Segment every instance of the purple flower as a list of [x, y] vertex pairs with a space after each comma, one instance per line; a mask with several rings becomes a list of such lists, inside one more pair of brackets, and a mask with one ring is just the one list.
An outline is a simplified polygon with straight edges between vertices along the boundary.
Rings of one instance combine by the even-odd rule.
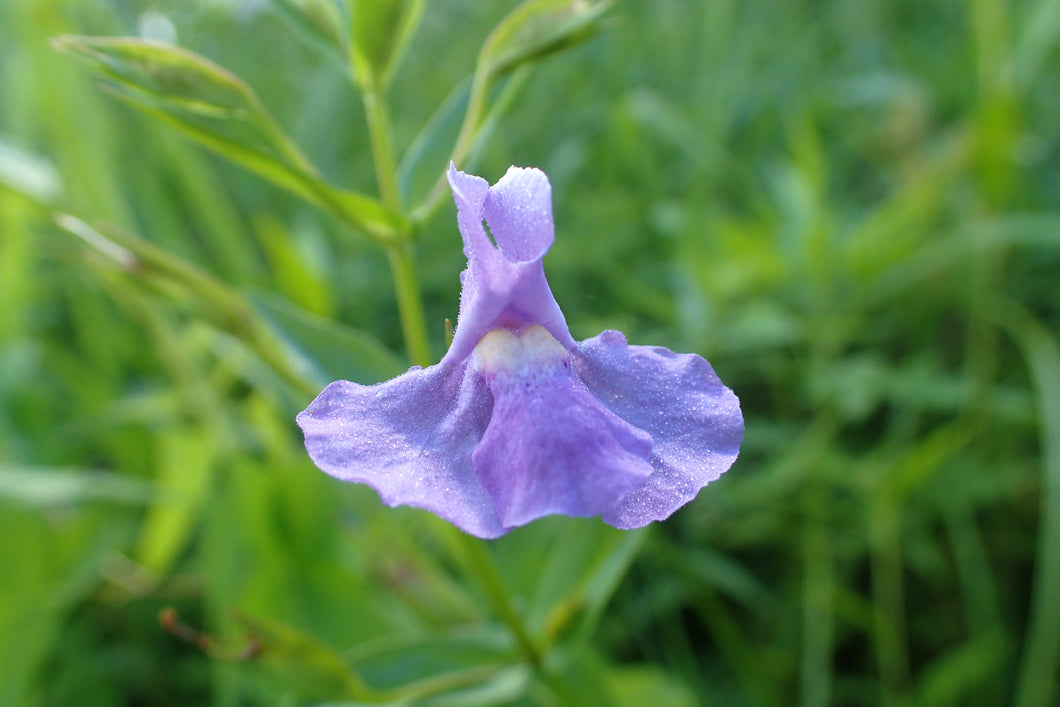
[[[427, 509], [473, 535], [490, 539], [544, 515], [602, 516], [605, 522], [626, 530], [666, 518], [729, 468], [737, 456], [744, 428], [738, 400], [703, 358], [656, 347], [628, 345], [621, 332], [607, 331], [580, 343], [573, 339], [545, 277], [542, 260], [554, 239], [550, 184], [541, 170], [513, 168], [492, 188], [483, 179], [450, 168], [448, 177], [455, 198], [468, 266], [461, 276], [462, 290], [458, 327], [443, 361], [427, 368], [414, 367], [395, 379], [369, 387], [341, 380], [330, 384], [298, 418], [311, 459], [331, 476], [372, 486], [388, 506], [409, 505]], [[487, 221], [493, 240], [482, 225]]]

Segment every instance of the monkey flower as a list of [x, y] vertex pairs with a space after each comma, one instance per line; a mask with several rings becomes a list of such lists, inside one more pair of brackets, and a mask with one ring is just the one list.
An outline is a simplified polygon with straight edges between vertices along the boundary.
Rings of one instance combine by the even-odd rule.
[[333, 382], [298, 417], [311, 459], [325, 472], [339, 479], [370, 485], [388, 506], [409, 505], [430, 511], [477, 537], [494, 538], [545, 515], [597, 516], [619, 529], [633, 529], [668, 517], [729, 468], [738, 454], [744, 423], [737, 398], [702, 357], [649, 346], [629, 345], [621, 332], [607, 331], [581, 342], [574, 341], [546, 279], [542, 260], [554, 240], [550, 183], [541, 170], [512, 167], [493, 188], [482, 178], [449, 168], [448, 179], [454, 195], [468, 266], [463, 273], [460, 311], [454, 338], [444, 359], [428, 368], [414, 367], [392, 380], [368, 386], [346, 381]]

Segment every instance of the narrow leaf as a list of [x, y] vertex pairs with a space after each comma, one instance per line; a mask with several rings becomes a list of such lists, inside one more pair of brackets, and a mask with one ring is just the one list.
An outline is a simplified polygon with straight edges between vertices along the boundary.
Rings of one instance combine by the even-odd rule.
[[693, 707], [700, 703], [696, 696], [688, 686], [675, 675], [654, 666], [647, 665], [613, 668], [607, 672], [606, 685], [615, 707], [637, 707], [648, 704], [665, 705], [669, 707]]
[[273, 330], [288, 349], [286, 353], [306, 375], [322, 384], [338, 379], [349, 379], [365, 384], [386, 380], [400, 374], [406, 367], [396, 355], [368, 334], [312, 314], [279, 297], [262, 295], [252, 298], [251, 302], [256, 312]]
[[381, 242], [399, 238], [408, 231], [407, 220], [385, 208], [375, 198], [337, 188], [327, 183], [261, 104], [255, 93], [241, 79], [197, 54], [173, 45], [140, 39], [65, 36], [53, 41], [57, 49], [84, 61], [109, 81], [108, 88], [118, 97], [140, 110], [175, 127], [210, 149], [309, 201]]
[[24, 151], [0, 137], [0, 188], [6, 188], [42, 205], [54, 205], [63, 193], [60, 175], [51, 163], [34, 154]]
[[997, 632], [991, 632], [968, 640], [962, 644], [947, 651], [927, 665], [923, 670], [916, 689], [916, 704], [926, 707], [938, 707], [976, 703], [976, 696], [994, 676], [1005, 653], [1003, 636]]
[[151, 507], [145, 519], [137, 554], [138, 562], [160, 576], [168, 571], [184, 548], [198, 524], [198, 520], [206, 501], [214, 463], [214, 443], [199, 430], [186, 429], [167, 432], [160, 436], [157, 451], [158, 482], [160, 495], [156, 504]]
[[351, 34], [352, 38], [351, 57], [358, 82], [367, 90], [382, 90], [388, 83], [418, 25], [424, 6], [423, 0], [351, 0]]
[[299, 686], [304, 694], [348, 698], [373, 702], [380, 702], [360, 676], [333, 648], [318, 638], [297, 628], [273, 618], [240, 614], [237, 619], [253, 634], [259, 648], [254, 659], [283, 676], [286, 684]]
[[272, 4], [277, 10], [279, 15], [285, 19], [305, 37], [314, 43], [327, 49], [333, 54], [337, 50], [339, 56], [345, 59], [347, 48], [347, 36], [344, 19], [340, 10], [332, 0], [272, 0]]
[[1023, 351], [1038, 397], [1042, 472], [1039, 526], [1033, 588], [1030, 602], [1023, 656], [1014, 703], [1019, 707], [1035, 707], [1056, 704], [1057, 685], [1055, 677], [1060, 666], [1060, 604], [1055, 600], [1060, 592], [1060, 513], [1060, 347], [1054, 334], [1019, 306], [1011, 304], [998, 316]]
[[[583, 41], [598, 29], [602, 15], [612, 5], [612, 0], [589, 2], [585, 0], [527, 0], [503, 18], [489, 35], [480, 51], [461, 127], [450, 155], [450, 161], [461, 167], [466, 167], [466, 160], [481, 144], [482, 136], [488, 131], [490, 120], [497, 117], [522, 86], [522, 80], [512, 82], [514, 90], [504, 90], [497, 100], [497, 111], [490, 107], [490, 94], [498, 78], [526, 65], [530, 62]], [[418, 223], [428, 219], [447, 194], [444, 177], [439, 175], [428, 195], [413, 211], [413, 221]]]
[[598, 2], [587, 2], [583, 0], [529, 0], [516, 8], [500, 22], [487, 39], [479, 55], [479, 70], [491, 76], [497, 76], [513, 69], [520, 64], [548, 55], [580, 42], [592, 35], [598, 29], [601, 16], [611, 5], [610, 0]]
[[190, 298], [214, 326], [242, 340], [264, 361], [288, 381], [307, 394], [318, 392], [318, 381], [307, 376], [296, 361], [287, 357], [285, 348], [280, 345], [277, 332], [257, 314], [242, 294], [203, 269], [147, 241], [112, 227], [95, 228], [77, 218], [60, 213], [55, 217], [58, 225], [77, 236], [145, 284], [182, 299]]
[[147, 503], [152, 494], [152, 487], [149, 483], [110, 472], [87, 469], [56, 469], [46, 468], [0, 467], [0, 498], [27, 506], [40, 507], [70, 506], [99, 501], [123, 504], [140, 505]]

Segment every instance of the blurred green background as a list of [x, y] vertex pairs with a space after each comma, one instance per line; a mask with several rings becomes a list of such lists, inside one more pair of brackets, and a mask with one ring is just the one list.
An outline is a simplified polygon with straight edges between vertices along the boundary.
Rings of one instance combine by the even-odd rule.
[[[377, 382], [408, 365], [387, 253], [343, 218], [218, 154], [101, 88], [99, 71], [49, 43], [60, 34], [146, 36], [176, 42], [242, 77], [328, 185], [378, 194], [364, 108], [342, 56], [305, 11], [322, 3], [287, 1], [8, 0], [0, 5], [0, 705], [276, 705], [385, 703], [451, 705], [1056, 705], [1060, 699], [1060, 284], [1060, 2], [1049, 0], [622, 1], [495, 83], [493, 125], [465, 165], [494, 182], [510, 164], [541, 166], [552, 181], [558, 235], [545, 269], [577, 339], [618, 327], [634, 342], [702, 353], [741, 398], [748, 432], [736, 466], [667, 522], [626, 534], [591, 519], [546, 518], [490, 544], [468, 544], [426, 512], [381, 507], [374, 492], [328, 479], [307, 460], [293, 417], [330, 378]], [[412, 210], [445, 168], [482, 43], [514, 3], [430, 2], [388, 91], [394, 153], [404, 156], [397, 202]], [[456, 319], [462, 252], [449, 197], [415, 224], [415, 264], [435, 360], [444, 352], [444, 318]]]

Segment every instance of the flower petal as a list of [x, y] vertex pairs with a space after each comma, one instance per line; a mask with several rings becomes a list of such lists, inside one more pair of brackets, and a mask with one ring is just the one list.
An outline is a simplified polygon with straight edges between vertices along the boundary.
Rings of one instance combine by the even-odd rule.
[[[541, 259], [551, 244], [553, 231], [549, 184], [544, 174], [537, 170], [513, 169], [492, 189], [481, 178], [460, 172], [451, 164], [448, 177], [458, 209], [458, 221], [468, 259], [468, 268], [461, 276], [462, 286], [460, 312], [453, 341], [442, 363], [455, 364], [466, 359], [482, 337], [489, 331], [500, 326], [517, 326], [528, 321], [540, 323], [568, 350], [573, 350], [576, 346], [548, 284]], [[493, 210], [490, 225], [503, 249], [496, 248], [483, 228], [483, 213], [488, 208]], [[519, 258], [537, 252], [534, 258], [525, 260]]]
[[501, 179], [488, 191], [484, 204], [483, 214], [500, 251], [512, 262], [527, 262], [541, 259], [553, 244], [554, 234], [550, 184], [545, 174], [538, 169], [511, 167]]
[[620, 331], [606, 331], [581, 343], [580, 354], [573, 357], [575, 372], [602, 404], [624, 420], [650, 434], [653, 440], [652, 457], [653, 473], [646, 484], [626, 496], [603, 516], [604, 521], [618, 528], [629, 529], [669, 517], [674, 511], [694, 498], [701, 488], [724, 473], [737, 457], [743, 434], [743, 418], [737, 398], [719, 379], [708, 362], [695, 354], [676, 354], [661, 347], [629, 346]]
[[305, 434], [307, 451], [319, 468], [339, 479], [367, 484], [378, 492], [383, 502], [389, 506], [408, 505], [426, 509], [479, 537], [492, 538], [505, 533], [489, 495], [472, 470], [471, 455], [490, 419], [491, 397], [481, 377], [468, 372], [466, 367], [437, 365], [426, 369], [414, 368], [392, 380], [371, 387], [340, 380], [329, 385], [296, 420]]
[[457, 208], [458, 226], [464, 245], [464, 253], [469, 261], [481, 259], [495, 259], [498, 255], [483, 226], [483, 208], [489, 188], [488, 182], [483, 178], [458, 171], [451, 162], [447, 175]]
[[565, 362], [517, 373], [486, 375], [494, 398], [490, 423], [472, 457], [475, 472], [491, 496], [504, 528], [520, 526], [545, 515], [595, 516], [609, 509], [627, 494], [644, 484], [652, 473], [650, 458], [652, 439], [602, 406], [570, 373]]

